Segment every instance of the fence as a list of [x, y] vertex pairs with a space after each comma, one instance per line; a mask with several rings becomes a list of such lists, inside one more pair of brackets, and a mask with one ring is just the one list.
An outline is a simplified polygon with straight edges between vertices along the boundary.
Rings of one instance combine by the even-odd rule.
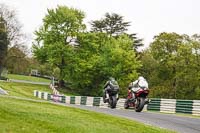
[[[144, 107], [143, 111], [157, 111], [167, 113], [185, 113], [195, 115], [200, 115], [200, 100], [189, 100], [171, 99], [165, 99], [151, 98], [149, 104]], [[82, 105], [91, 106], [97, 106], [101, 108], [109, 108], [109, 106], [108, 104], [103, 102], [103, 98], [101, 97], [80, 96], [66, 96], [62, 95], [50, 94], [46, 92], [42, 92], [35, 90], [34, 92], [34, 96], [35, 96], [42, 99], [51, 100], [58, 102], [70, 104]], [[125, 99], [120, 98], [117, 103], [116, 109], [124, 109], [124, 105]]]

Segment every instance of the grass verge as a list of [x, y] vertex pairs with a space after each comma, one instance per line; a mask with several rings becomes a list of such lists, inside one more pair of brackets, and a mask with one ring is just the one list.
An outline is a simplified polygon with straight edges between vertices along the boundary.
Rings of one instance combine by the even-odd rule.
[[31, 133], [35, 133], [39, 132], [46, 133], [53, 132], [62, 133], [66, 132], [73, 133], [103, 133], [107, 132], [118, 133], [131, 133], [129, 132], [136, 133], [171, 133], [171, 131], [166, 130], [146, 125], [133, 121], [126, 119], [115, 117], [108, 115], [78, 109], [74, 108], [55, 105], [48, 103], [44, 103], [28, 101], [2, 97], [0, 97], [0, 132], [3, 133], [27, 133], [27, 132]]
[[36, 96], [35, 98], [33, 94], [34, 90], [36, 90], [52, 93], [52, 90], [48, 87], [50, 86], [42, 85], [36, 85], [24, 83], [20, 83], [8, 82], [0, 82], [0, 87], [7, 91], [10, 94], [8, 95], [14, 96], [25, 97], [30, 98], [34, 98], [35, 100]]
[[20, 75], [13, 74], [9, 74], [6, 76], [10, 79], [23, 80], [35, 82], [41, 82], [50, 83], [51, 81], [52, 80], [37, 77], [30, 76]]

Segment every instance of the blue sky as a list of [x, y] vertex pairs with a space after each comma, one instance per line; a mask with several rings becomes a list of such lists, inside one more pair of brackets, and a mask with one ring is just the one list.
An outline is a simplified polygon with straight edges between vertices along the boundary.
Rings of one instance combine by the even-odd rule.
[[138, 37], [143, 38], [146, 48], [152, 40], [154, 36], [162, 32], [175, 32], [181, 34], [185, 34], [192, 35], [196, 33], [200, 33], [200, 0], [0, 0], [0, 3], [4, 3], [17, 11], [18, 16], [19, 20], [23, 25], [23, 30], [30, 35], [34, 36], [32, 33], [42, 25], [42, 18], [46, 15], [47, 8], [54, 8], [58, 5], [64, 5], [82, 10], [86, 15], [86, 19], [84, 20], [86, 24], [92, 20], [96, 20], [102, 18], [106, 12], [113, 13], [117, 13], [124, 16], [125, 21], [131, 22], [131, 26], [129, 28], [129, 33], [138, 33]]

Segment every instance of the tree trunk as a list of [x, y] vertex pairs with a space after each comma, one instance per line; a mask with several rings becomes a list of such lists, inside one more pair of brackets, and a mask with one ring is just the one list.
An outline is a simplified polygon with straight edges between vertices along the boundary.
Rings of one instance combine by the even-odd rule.
[[3, 69], [3, 66], [0, 65], [0, 78], [2, 73]]
[[[177, 96], [176, 92], [177, 86], [177, 79], [175, 77], [173, 81], [172, 87], [174, 91], [174, 97], [176, 100]], [[173, 73], [175, 74], [176, 77], [176, 69], [174, 65], [173, 69]]]
[[59, 81], [59, 88], [63, 88], [64, 86], [64, 80], [62, 79], [60, 80]]
[[61, 64], [59, 68], [60, 69], [60, 73], [59, 84], [59, 88], [65, 87], [64, 86], [64, 70], [63, 72], [65, 64], [64, 58], [62, 55], [61, 60]]

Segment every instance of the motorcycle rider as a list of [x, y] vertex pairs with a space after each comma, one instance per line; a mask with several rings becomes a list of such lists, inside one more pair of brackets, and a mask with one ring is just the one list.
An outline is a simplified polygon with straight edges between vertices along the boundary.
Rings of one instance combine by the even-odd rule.
[[[109, 98], [109, 91], [111, 91], [113, 89], [119, 90], [119, 86], [117, 81], [112, 77], [109, 78], [109, 79], [105, 84], [103, 88], [104, 88], [103, 93], [103, 100], [105, 104], [106, 102]], [[117, 100], [118, 98], [118, 93], [117, 95]]]
[[132, 90], [134, 93], [131, 94], [133, 94], [131, 99], [129, 100], [135, 100], [135, 94], [140, 88], [147, 88], [148, 90], [148, 83], [146, 79], [142, 76], [139, 76], [138, 79], [130, 83], [128, 88], [130, 89], [128, 90]]

